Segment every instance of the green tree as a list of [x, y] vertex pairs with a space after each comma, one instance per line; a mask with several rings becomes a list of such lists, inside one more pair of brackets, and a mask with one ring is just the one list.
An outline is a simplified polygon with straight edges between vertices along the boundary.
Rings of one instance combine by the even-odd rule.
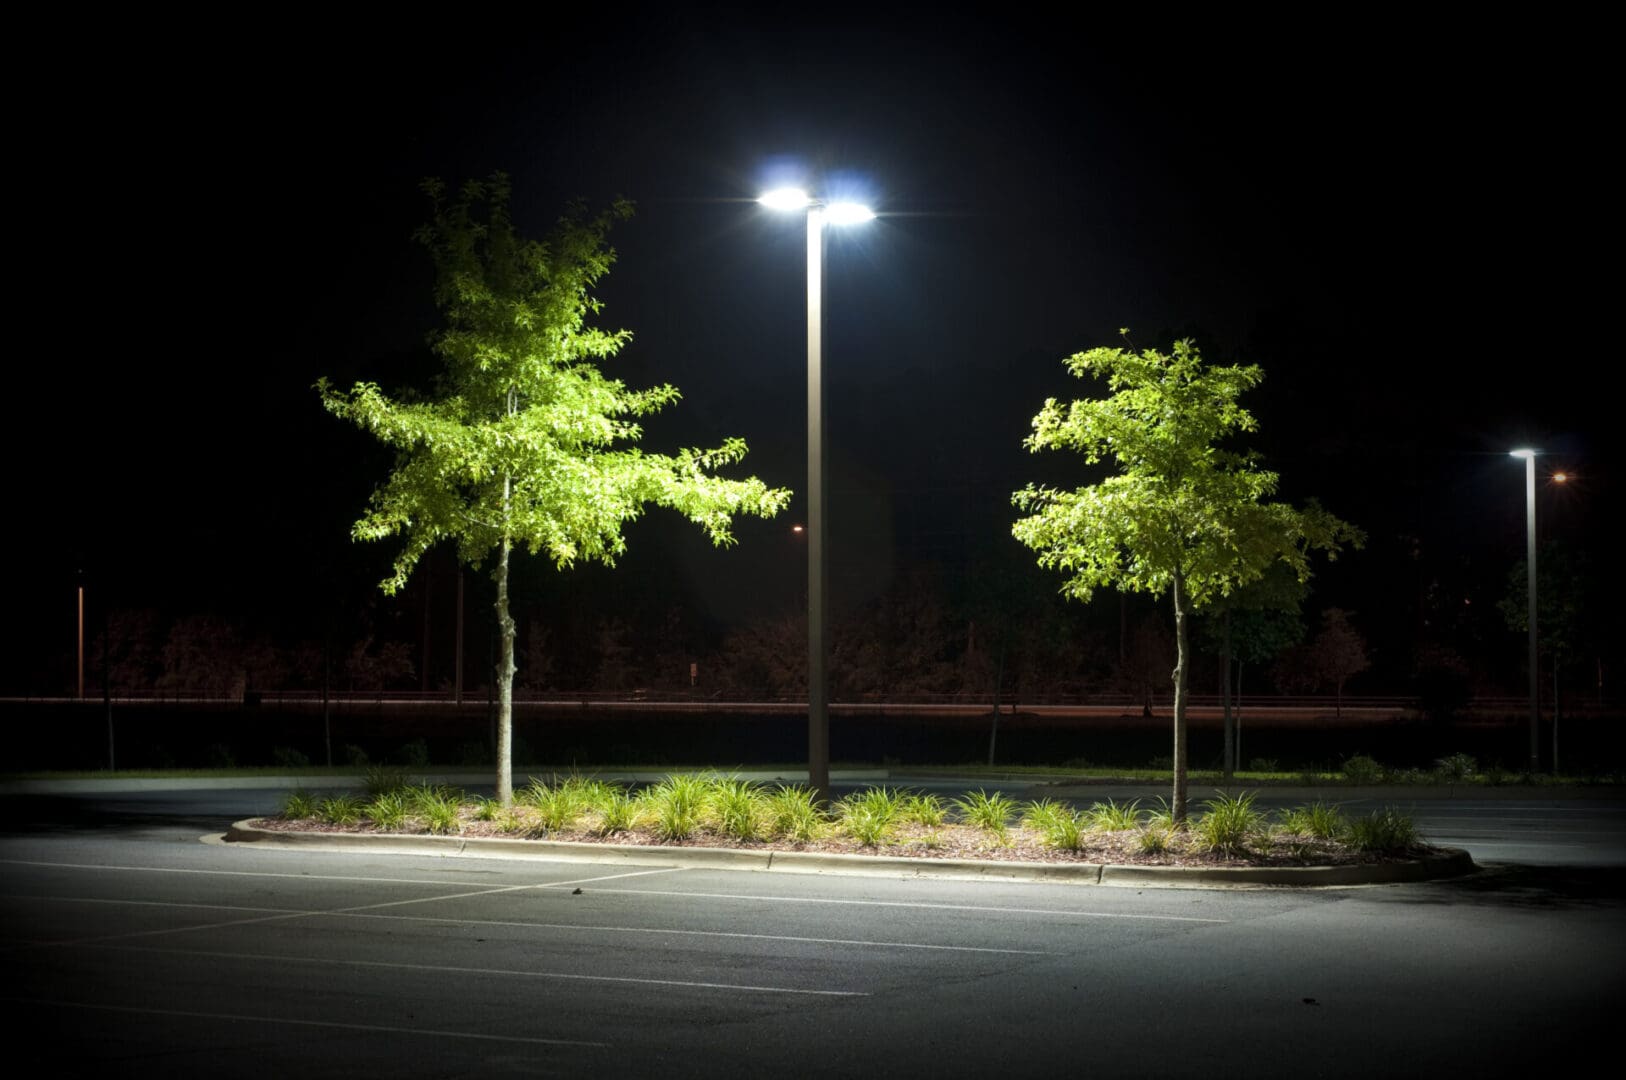
[[1254, 431], [1257, 423], [1237, 399], [1263, 377], [1258, 366], [1208, 366], [1190, 341], [1180, 341], [1168, 355], [1151, 349], [1097, 348], [1073, 355], [1065, 362], [1074, 376], [1104, 379], [1110, 396], [1070, 402], [1047, 399], [1024, 443], [1030, 450], [1067, 449], [1079, 451], [1090, 466], [1110, 459], [1117, 472], [1096, 483], [1069, 491], [1032, 483], [1013, 494], [1013, 504], [1027, 513], [1012, 526], [1016, 538], [1038, 552], [1039, 565], [1065, 573], [1064, 595], [1087, 601], [1101, 587], [1171, 596], [1175, 624], [1173, 817], [1183, 823], [1187, 807], [1186, 691], [1189, 660], [1188, 614], [1259, 578], [1275, 563], [1285, 563], [1300, 581], [1309, 578], [1309, 553], [1316, 548], [1335, 558], [1344, 543], [1359, 544], [1360, 532], [1312, 503], [1303, 509], [1266, 499], [1276, 490], [1278, 475], [1261, 468], [1256, 454], [1224, 449], [1217, 443], [1234, 433]]
[[602, 306], [589, 292], [615, 259], [604, 239], [613, 222], [631, 214], [626, 202], [591, 218], [580, 204], [572, 205], [544, 242], [517, 236], [509, 211], [510, 183], [498, 173], [486, 181], [469, 182], [450, 199], [441, 181], [427, 181], [423, 188], [433, 203], [433, 218], [416, 236], [433, 256], [436, 273], [435, 299], [445, 321], [429, 342], [445, 366], [430, 396], [393, 399], [369, 381], [340, 393], [323, 380], [316, 384], [324, 406], [397, 450], [395, 467], [351, 532], [357, 541], [403, 536], [406, 542], [381, 588], [390, 595], [400, 589], [423, 554], [440, 541], [453, 542], [463, 563], [479, 567], [494, 556], [495, 606], [499, 629], [497, 796], [510, 804], [515, 624], [508, 609], [510, 556], [516, 545], [551, 559], [560, 570], [584, 560], [613, 565], [626, 548], [621, 529], [651, 504], [676, 510], [704, 529], [717, 545], [730, 544], [733, 514], [774, 515], [790, 496], [755, 479], [724, 479], [715, 470], [741, 460], [747, 449], [742, 439], [730, 438], [712, 450], [684, 449], [673, 455], [645, 454], [632, 446], [643, 434], [636, 418], [655, 412], [680, 397], [670, 384], [637, 391], [603, 375], [595, 362], [613, 357], [631, 338], [626, 330], [608, 331], [587, 324]]

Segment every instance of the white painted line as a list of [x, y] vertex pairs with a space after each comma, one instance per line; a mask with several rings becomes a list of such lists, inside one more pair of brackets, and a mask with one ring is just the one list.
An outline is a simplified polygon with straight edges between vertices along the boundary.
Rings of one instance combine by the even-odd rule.
[[669, 935], [860, 947], [1031, 956], [1061, 955], [1047, 951], [853, 939], [842, 939], [650, 927], [631, 927], [452, 919], [409, 916], [347, 914], [342, 917], [429, 922], [466, 926], [484, 926], [555, 930], [589, 933], [611, 933]]
[[120, 906], [141, 906], [271, 914], [318, 914], [321, 912], [306, 912], [298, 909], [168, 901], [152, 901], [116, 898], [109, 898], [8, 894], [0, 894], [0, 902], [23, 902], [96, 904]]
[[1218, 924], [1229, 923], [1227, 919], [1158, 915], [963, 905], [933, 903], [741, 894], [724, 894], [676, 891], [611, 889], [595, 889], [597, 893], [633, 896], [660, 896], [723, 900], [863, 906], [988, 913], [1112, 919], [1166, 921]]
[[129, 952], [275, 963], [312, 964], [347, 967], [471, 975], [482, 977], [505, 976], [535, 979], [633, 984], [777, 994], [840, 997], [869, 997], [868, 992], [800, 988], [617, 976], [477, 967], [469, 967], [269, 954], [257, 954], [88, 943], [87, 947]]
[[[623, 873], [560, 883], [528, 884], [508, 886], [496, 886], [457, 893], [414, 898], [327, 910], [306, 910], [270, 909], [277, 913], [255, 917], [105, 935], [95, 937], [37, 942], [11, 948], [37, 948], [55, 946], [85, 945], [129, 939], [260, 924], [326, 915], [343, 915], [385, 908], [566, 885], [677, 871], [679, 866]], [[450, 882], [438, 882], [442, 886], [455, 884]]]
[[705, 937], [810, 944], [1030, 956], [1061, 955], [1047, 951], [869, 940], [841, 939], [670, 928], [605, 926], [500, 920], [480, 920], [422, 916], [370, 914], [352, 910], [330, 912], [171, 902], [60, 896], [24, 896], [0, 895], [0, 901], [36, 901], [52, 903], [68, 903], [252, 912], [385, 921], [417, 922], [465, 927], [496, 927], [590, 933], [619, 933]]
[[387, 1026], [224, 1013], [219, 1013], [73, 1002], [28, 998], [0, 998], [0, 1002], [15, 1005], [40, 1005], [59, 1008], [91, 1010], [183, 1018], [329, 1028], [374, 1033], [415, 1035], [439, 1038], [453, 1038], [514, 1043], [608, 1049], [612, 1044], [602, 1042], [534, 1037], [512, 1036], [430, 1029]]
[[[298, 873], [278, 873], [208, 869], [63, 863], [29, 860], [0, 859], [0, 865], [9, 865], [61, 869], [235, 877], [286, 879], [305, 881], [321, 881], [443, 886], [464, 884], [458, 880], [435, 879], [408, 879]], [[679, 871], [686, 868], [673, 866], [557, 882], [535, 882], [520, 886], [505, 886], [492, 888], [556, 888], [618, 878]]]
[[680, 866], [673, 866], [646, 870], [632, 871], [587, 878], [582, 878], [561, 882], [552, 882], [532, 885], [531, 888], [540, 889], [560, 888], [623, 878], [678, 872], [687, 868]]
[[[0, 865], [28, 866], [49, 868], [168, 874], [184, 874], [210, 876], [285, 879], [309, 881], [356, 882], [368, 883], [446, 886], [464, 883], [442, 879], [409, 879], [299, 873], [280, 873], [189, 868], [62, 863], [41, 861], [0, 859]], [[537, 887], [554, 884], [550, 882], [536, 882]]]

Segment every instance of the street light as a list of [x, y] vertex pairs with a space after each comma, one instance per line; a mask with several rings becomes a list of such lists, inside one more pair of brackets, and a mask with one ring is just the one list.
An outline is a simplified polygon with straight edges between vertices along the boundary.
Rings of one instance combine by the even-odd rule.
[[772, 210], [806, 213], [807, 255], [808, 514], [806, 535], [808, 539], [809, 743], [809, 784], [816, 802], [826, 802], [829, 790], [828, 662], [826, 511], [822, 355], [823, 311], [822, 306], [825, 225], [854, 225], [872, 220], [875, 215], [868, 207], [852, 202], [825, 203], [796, 188], [779, 188], [763, 194], [757, 202]]
[[1539, 724], [1537, 654], [1537, 570], [1535, 480], [1535, 461], [1538, 451], [1530, 448], [1520, 448], [1510, 452], [1511, 456], [1524, 459], [1525, 465], [1528, 609], [1528, 667], [1530, 706], [1530, 727], [1529, 736], [1530, 770], [1533, 775], [1539, 771]]

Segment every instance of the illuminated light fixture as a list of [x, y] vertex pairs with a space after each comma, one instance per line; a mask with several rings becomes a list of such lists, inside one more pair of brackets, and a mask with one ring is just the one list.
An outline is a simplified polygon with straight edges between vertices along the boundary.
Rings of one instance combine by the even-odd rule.
[[1531, 775], [1538, 773], [1540, 768], [1538, 734], [1539, 729], [1538, 666], [1538, 624], [1535, 471], [1535, 460], [1539, 452], [1531, 447], [1511, 450], [1510, 455], [1524, 460], [1525, 465], [1528, 659], [1529, 703], [1530, 710], [1529, 729], [1529, 767]]
[[758, 203], [770, 209], [785, 211], [802, 209], [810, 205], [812, 201], [804, 191], [794, 188], [779, 188], [768, 191], [758, 198]]
[[1566, 472], [1555, 472], [1551, 478], [1554, 482], [1562, 484], [1567, 482], [1569, 478]]
[[[807, 237], [808, 514], [805, 535], [808, 552], [808, 644], [809, 786], [818, 805], [827, 804], [829, 793], [829, 681], [828, 677], [829, 627], [827, 619], [826, 468], [822, 342], [824, 323], [823, 288], [826, 226], [857, 225], [873, 220], [876, 215], [869, 207], [854, 202], [826, 202], [796, 188], [778, 188], [765, 193], [756, 201], [772, 210], [805, 212]], [[801, 526], [792, 527], [800, 535]]]

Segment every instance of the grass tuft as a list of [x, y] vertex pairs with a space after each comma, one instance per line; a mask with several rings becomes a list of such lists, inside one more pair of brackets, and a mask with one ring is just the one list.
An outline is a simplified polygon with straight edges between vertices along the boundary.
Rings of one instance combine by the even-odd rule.
[[1203, 845], [1210, 851], [1225, 855], [1233, 855], [1245, 851], [1253, 838], [1265, 830], [1264, 815], [1254, 807], [1255, 796], [1252, 792], [1233, 797], [1224, 794], [1204, 802], [1206, 811], [1196, 824], [1196, 834]]
[[710, 795], [710, 783], [702, 776], [682, 774], [670, 776], [657, 784], [645, 789], [640, 796], [641, 803], [651, 819], [656, 833], [661, 839], [671, 841], [688, 839], [700, 828]]
[[766, 810], [770, 835], [781, 837], [795, 842], [804, 843], [817, 840], [825, 819], [814, 801], [814, 794], [809, 788], [799, 785], [782, 785], [766, 795]]
[[402, 831], [411, 809], [407, 796], [401, 790], [376, 795], [364, 808], [365, 815], [380, 829], [391, 832]]
[[1335, 806], [1328, 806], [1318, 801], [1280, 812], [1283, 829], [1289, 833], [1327, 840], [1334, 840], [1343, 834], [1347, 826], [1343, 813]]
[[1153, 825], [1142, 829], [1137, 836], [1137, 843], [1141, 852], [1147, 854], [1163, 854], [1168, 852], [1172, 845], [1175, 833], [1171, 828], [1159, 825]]
[[361, 819], [362, 803], [358, 796], [351, 794], [341, 794], [319, 800], [316, 807], [316, 817], [330, 824], [345, 826], [357, 823]]
[[1395, 853], [1405, 851], [1417, 844], [1419, 839], [1412, 816], [1390, 806], [1351, 821], [1349, 827], [1349, 841], [1360, 851], [1380, 853]]
[[953, 804], [961, 816], [962, 821], [1002, 838], [1006, 835], [1010, 821], [1017, 805], [1000, 791], [990, 795], [980, 789], [964, 798], [954, 800]]
[[877, 846], [889, 836], [895, 823], [899, 818], [906, 794], [896, 789], [888, 789], [883, 786], [856, 792], [839, 801], [834, 809], [840, 827], [864, 846]]
[[1096, 802], [1087, 813], [1090, 823], [1093, 827], [1107, 831], [1125, 831], [1139, 828], [1142, 820], [1142, 812], [1139, 808], [1139, 800], [1134, 800], [1125, 805], [1120, 805], [1110, 798], [1104, 803]]
[[285, 820], [296, 820], [314, 817], [318, 812], [318, 801], [315, 796], [301, 789], [295, 789], [285, 794], [279, 814]]
[[710, 807], [723, 834], [738, 840], [749, 842], [760, 839], [767, 823], [767, 810], [760, 784], [747, 780], [731, 778], [712, 781], [710, 796]]

